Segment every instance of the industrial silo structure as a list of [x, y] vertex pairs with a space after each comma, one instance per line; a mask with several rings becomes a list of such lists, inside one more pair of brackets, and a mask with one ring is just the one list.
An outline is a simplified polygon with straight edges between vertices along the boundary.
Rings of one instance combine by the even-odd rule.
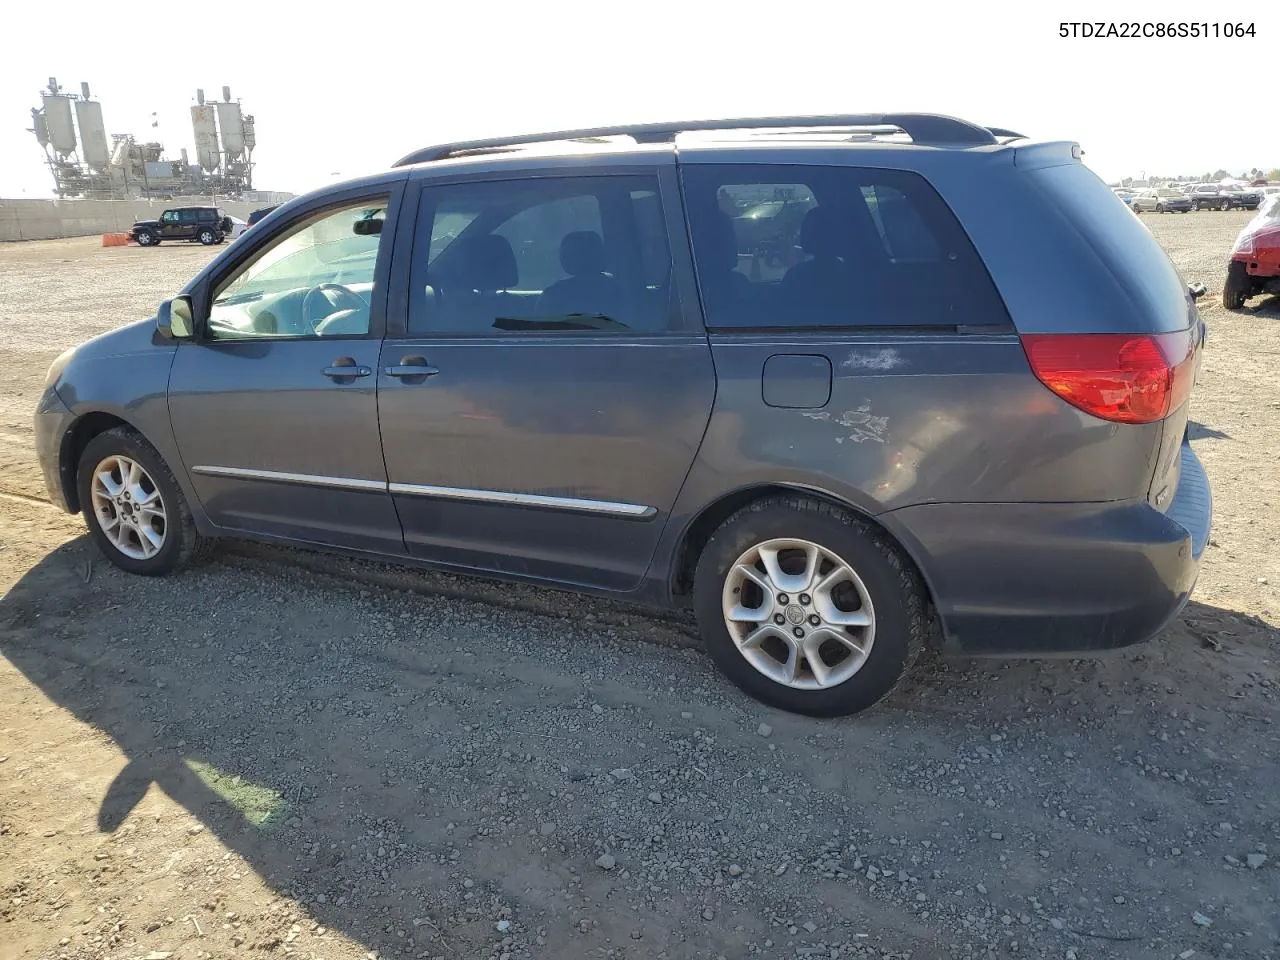
[[92, 98], [88, 83], [82, 83], [80, 95], [65, 93], [54, 78], [49, 78], [48, 87], [40, 93], [41, 105], [31, 110], [31, 131], [38, 142], [54, 180], [54, 190], [59, 197], [105, 199], [143, 197], [208, 196], [238, 197], [252, 188], [252, 155], [255, 145], [254, 117], [244, 114], [240, 103], [231, 101], [230, 87], [222, 87], [223, 102], [206, 102], [203, 90], [197, 91], [197, 103], [190, 107], [196, 146], [196, 163], [190, 163], [183, 148], [180, 160], [166, 160], [161, 142], [139, 142], [130, 134], [106, 134], [101, 103]]
[[111, 160], [104, 123], [101, 104], [91, 99], [88, 83], [81, 83], [82, 99], [75, 101], [74, 107], [80, 135], [82, 161], [95, 173], [104, 173], [109, 169]]
[[211, 173], [217, 170], [220, 165], [220, 157], [216, 121], [216, 110], [213, 104], [206, 104], [203, 90], [197, 90], [197, 104], [191, 107], [192, 122], [195, 141], [197, 163], [205, 173]]
[[71, 97], [62, 93], [56, 82], [56, 78], [50, 78], [48, 91], [41, 94], [44, 119], [49, 143], [61, 159], [75, 151], [77, 144], [76, 134], [72, 116], [73, 110]]

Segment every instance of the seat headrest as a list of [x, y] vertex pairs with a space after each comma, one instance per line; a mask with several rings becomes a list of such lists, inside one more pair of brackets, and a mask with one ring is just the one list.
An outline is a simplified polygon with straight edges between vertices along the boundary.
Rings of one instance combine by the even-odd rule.
[[602, 239], [599, 234], [593, 231], [575, 231], [566, 234], [561, 241], [560, 250], [560, 261], [564, 270], [571, 276], [580, 276], [604, 273], [606, 264], [605, 252]]
[[718, 271], [734, 271], [738, 265], [738, 246], [735, 228], [731, 217], [723, 211], [715, 210], [708, 219], [704, 239], [707, 249], [700, 252], [702, 260]]
[[839, 256], [841, 244], [840, 237], [840, 224], [834, 213], [828, 208], [819, 206], [813, 208], [806, 213], [801, 223], [800, 232], [800, 244], [803, 250], [813, 256]]
[[496, 234], [460, 239], [458, 251], [450, 258], [454, 263], [453, 276], [458, 284], [469, 289], [485, 291], [505, 290], [518, 284], [518, 266], [512, 247], [507, 239]]

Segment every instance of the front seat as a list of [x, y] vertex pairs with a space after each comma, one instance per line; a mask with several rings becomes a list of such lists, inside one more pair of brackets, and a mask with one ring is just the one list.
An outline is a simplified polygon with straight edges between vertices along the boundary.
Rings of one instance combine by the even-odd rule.
[[564, 235], [560, 247], [560, 262], [563, 269], [569, 276], [553, 283], [544, 290], [537, 302], [537, 316], [544, 318], [555, 318], [574, 314], [600, 315], [625, 322], [618, 314], [622, 299], [622, 290], [619, 281], [605, 272], [606, 260], [604, 244], [599, 234], [593, 231], [574, 231]]
[[710, 212], [698, 251], [699, 280], [708, 302], [708, 312], [715, 317], [726, 318], [726, 314], [741, 312], [749, 303], [752, 284], [745, 275], [737, 271], [739, 255], [736, 233], [732, 218], [719, 209]]
[[441, 300], [446, 321], [441, 324], [429, 323], [430, 326], [457, 332], [492, 332], [495, 318], [508, 314], [506, 291], [518, 283], [518, 266], [511, 244], [506, 238], [496, 234], [459, 239], [456, 251], [450, 251], [448, 273], [440, 279]]
[[808, 211], [801, 223], [799, 235], [801, 249], [810, 255], [810, 259], [797, 264], [788, 270], [781, 283], [784, 301], [811, 319], [832, 322], [847, 316], [854, 288], [854, 274], [851, 264], [841, 256], [845, 253], [840, 221], [833, 211], [819, 205]]

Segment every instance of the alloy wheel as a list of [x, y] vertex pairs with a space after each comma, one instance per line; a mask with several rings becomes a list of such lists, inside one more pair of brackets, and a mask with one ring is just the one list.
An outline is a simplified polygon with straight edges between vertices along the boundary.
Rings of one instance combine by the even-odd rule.
[[812, 541], [788, 538], [767, 540], [743, 552], [727, 572], [722, 593], [723, 621], [740, 654], [760, 673], [785, 686], [805, 690], [826, 689], [847, 681], [865, 665], [874, 641], [875, 613], [868, 590], [852, 567], [837, 554]]
[[146, 560], [155, 556], [165, 544], [167, 517], [164, 502], [153, 479], [136, 460], [122, 455], [113, 455], [105, 458], [95, 467], [91, 483], [91, 492], [94, 512], [102, 532], [113, 546], [124, 555], [134, 560]]

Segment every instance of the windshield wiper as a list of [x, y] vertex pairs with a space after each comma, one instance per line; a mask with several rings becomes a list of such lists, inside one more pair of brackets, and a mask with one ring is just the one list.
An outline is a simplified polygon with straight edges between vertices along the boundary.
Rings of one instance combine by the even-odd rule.
[[535, 318], [497, 317], [492, 325], [495, 329], [507, 331], [586, 330], [630, 330], [628, 325], [601, 314], [585, 314], [575, 313], [557, 317]]

